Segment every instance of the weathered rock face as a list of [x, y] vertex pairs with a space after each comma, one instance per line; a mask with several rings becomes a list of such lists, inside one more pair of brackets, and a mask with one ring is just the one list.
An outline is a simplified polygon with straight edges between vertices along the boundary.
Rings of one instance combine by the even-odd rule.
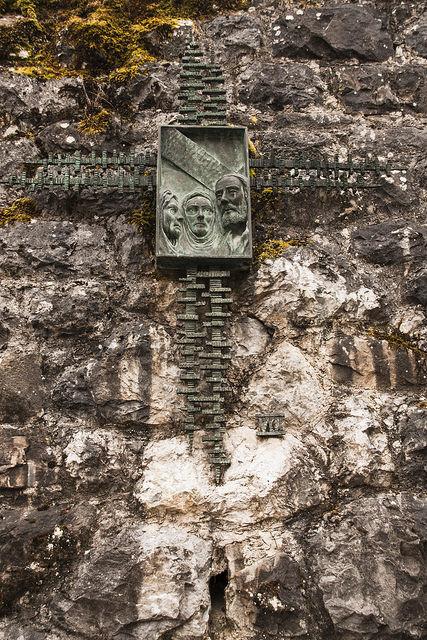
[[[376, 188], [341, 193], [319, 189], [281, 193], [252, 192], [255, 250], [264, 255], [249, 272], [231, 277], [232, 314], [227, 331], [232, 342], [225, 446], [231, 462], [221, 485], [215, 485], [199, 431], [191, 453], [182, 424], [177, 338], [178, 275], [155, 272], [150, 201], [133, 194], [84, 189], [79, 193], [35, 193], [37, 215], [29, 222], [0, 223], [0, 499], [0, 640], [421, 640], [424, 636], [425, 454], [427, 447], [427, 382], [426, 145], [423, 118], [426, 108], [425, 22], [418, 2], [385, 1], [289, 3], [255, 0], [244, 10], [200, 21], [198, 34], [225, 68], [231, 124], [245, 126], [258, 152], [286, 157], [376, 153], [401, 167]], [[164, 57], [121, 85], [70, 78], [42, 81], [0, 69], [0, 175], [19, 169], [24, 161], [49, 152], [82, 149], [156, 150], [158, 125], [173, 121], [177, 109], [178, 63], [184, 37], [182, 31], [155, 44]], [[110, 128], [94, 136], [82, 130], [81, 122], [95, 106], [111, 111]], [[282, 415], [285, 435], [279, 438], [258, 437], [259, 415]], [[283, 240], [281, 256], [264, 251], [268, 240]], [[1, 206], [24, 194], [0, 188]]]
[[290, 11], [273, 23], [273, 55], [278, 56], [285, 56], [300, 55], [304, 57], [333, 58], [348, 57], [357, 57], [362, 60], [379, 61], [388, 59], [393, 51], [392, 40], [390, 35], [384, 27], [380, 18], [369, 7], [357, 6], [350, 4], [343, 4], [336, 6], [328, 6], [321, 7], [304, 10]]

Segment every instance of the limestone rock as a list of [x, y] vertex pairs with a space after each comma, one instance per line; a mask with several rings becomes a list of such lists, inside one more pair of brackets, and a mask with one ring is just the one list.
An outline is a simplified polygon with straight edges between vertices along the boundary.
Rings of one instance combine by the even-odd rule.
[[[0, 556], [1, 640], [422, 640], [424, 632], [422, 548], [425, 528], [419, 504], [425, 475], [426, 425], [425, 228], [427, 171], [425, 122], [426, 98], [424, 20], [419, 2], [395, 0], [288, 2], [273, 0], [186, 2], [158, 3], [180, 5], [186, 15], [207, 13], [192, 26], [203, 50], [224, 68], [229, 125], [249, 127], [251, 155], [292, 159], [375, 155], [401, 168], [370, 189], [256, 189], [256, 177], [271, 177], [268, 170], [251, 167], [254, 253], [269, 240], [282, 240], [283, 253], [229, 278], [233, 301], [223, 334], [231, 341], [224, 444], [230, 464], [217, 486], [201, 431], [195, 433], [192, 452], [184, 430], [179, 365], [177, 302], [180, 273], [160, 273], [155, 267], [154, 230], [155, 192], [122, 192], [118, 189], [44, 190], [32, 192], [0, 185], [0, 210], [26, 194], [35, 200], [38, 212], [30, 223], [7, 223], [0, 213]], [[157, 152], [158, 125], [177, 122], [180, 55], [192, 22], [182, 19], [173, 36], [161, 42], [156, 29], [138, 45], [152, 47], [159, 59], [122, 83], [91, 75], [90, 51], [84, 78], [32, 79], [4, 67], [0, 72], [0, 178], [23, 169], [23, 162], [57, 151]], [[93, 18], [127, 10], [134, 15], [145, 2], [54, 2], [49, 3], [49, 25], [85, 7]], [[75, 56], [63, 30], [56, 39], [49, 26], [39, 38], [65, 66]], [[94, 136], [78, 127], [82, 119], [104, 108], [111, 112], [106, 132]], [[284, 434], [274, 439], [257, 435], [266, 413], [281, 417]], [[30, 65], [29, 48], [9, 61]], [[24, 23], [7, 15], [0, 23]], [[137, 17], [131, 33], [143, 30]]]
[[421, 56], [427, 57], [427, 20], [425, 17], [421, 17], [416, 22], [410, 29], [406, 37], [406, 43], [417, 53]]
[[[109, 274], [112, 270], [112, 255], [111, 250], [106, 244], [106, 237], [105, 230], [100, 226], [81, 224], [76, 225], [67, 221], [54, 222], [46, 221], [38, 221], [33, 224], [23, 223], [9, 227], [3, 231], [0, 240], [0, 269], [9, 273], [24, 272], [33, 273], [34, 269], [59, 274], [78, 272], [97, 274]], [[94, 252], [97, 258], [95, 264], [93, 260]]]
[[255, 522], [261, 523], [264, 518], [286, 517], [310, 505], [319, 504], [327, 495], [328, 487], [323, 467], [325, 463], [323, 451], [314, 441], [305, 444], [302, 438], [291, 434], [280, 440], [262, 441], [256, 438], [255, 431], [244, 426], [235, 427], [230, 433], [225, 443], [231, 459], [231, 466], [226, 472], [224, 485], [216, 487], [211, 484], [212, 473], [207, 464], [202, 451], [200, 439], [196, 437], [193, 455], [189, 454], [188, 443], [182, 438], [172, 438], [151, 443], [145, 448], [143, 461], [146, 471], [135, 489], [135, 497], [151, 517], [164, 519], [171, 518], [176, 522], [185, 522], [186, 514], [191, 510], [194, 520], [203, 522], [207, 516], [218, 519], [216, 535], [219, 539], [249, 531]]
[[41, 83], [34, 79], [21, 75], [2, 70], [0, 74], [0, 92], [2, 96], [1, 110], [3, 114], [8, 114], [16, 118], [29, 121], [34, 119], [45, 123], [68, 118], [72, 118], [79, 106], [84, 100], [82, 78], [69, 78], [49, 80]]
[[333, 412], [333, 425], [329, 444], [331, 448], [331, 463], [329, 469], [332, 477], [344, 485], [356, 486], [362, 484], [378, 487], [389, 487], [395, 470], [391, 449], [390, 449], [380, 410], [386, 405], [387, 401], [373, 394], [364, 393], [356, 397], [342, 398], [341, 402], [337, 403]]
[[[423, 571], [422, 546], [425, 535], [425, 504], [420, 497], [408, 493], [398, 494], [382, 494], [353, 502], [336, 515], [325, 517], [319, 528], [310, 537], [311, 557], [325, 606], [340, 637], [348, 639], [356, 635], [367, 640], [380, 637], [390, 640], [398, 635], [422, 639], [425, 615], [419, 596]], [[395, 586], [389, 591], [390, 583]]]
[[203, 637], [207, 622], [208, 595], [207, 590], [210, 550], [209, 544], [182, 526], [142, 524], [134, 527], [124, 527], [117, 535], [100, 540], [90, 551], [81, 565], [71, 587], [58, 596], [56, 603], [56, 616], [61, 622], [61, 626], [77, 634], [93, 635], [99, 634], [124, 640], [131, 628], [134, 640], [159, 640], [166, 631], [180, 627], [179, 637], [195, 640]]
[[240, 75], [239, 80], [240, 87], [239, 98], [243, 103], [265, 107], [267, 106], [276, 111], [281, 110], [288, 105], [297, 110], [303, 109], [309, 105], [321, 102], [324, 86], [318, 75], [307, 65], [300, 63], [290, 63], [285, 66], [277, 63], [256, 63]]
[[130, 460], [137, 466], [137, 458], [145, 446], [143, 442], [134, 437], [130, 443], [123, 434], [117, 434], [105, 429], [90, 429], [84, 428], [78, 429], [74, 428], [71, 438], [64, 450], [65, 466], [69, 474], [76, 479], [77, 486], [106, 486], [110, 489], [115, 485], [123, 484], [129, 477], [133, 475], [131, 470], [133, 465], [129, 466]]
[[266, 261], [259, 270], [255, 282], [255, 297], [254, 301], [257, 317], [267, 324], [273, 325], [283, 330], [292, 322], [300, 326], [306, 326], [314, 323], [323, 322], [335, 316], [344, 305], [347, 299], [347, 290], [345, 278], [337, 273], [332, 259], [328, 256], [320, 256], [309, 248], [291, 248], [282, 256], [273, 261]]
[[291, 56], [316, 57], [329, 59], [347, 57], [356, 57], [362, 60], [375, 61], [385, 60], [391, 56], [393, 52], [392, 40], [388, 32], [384, 29], [381, 19], [377, 17], [366, 7], [345, 4], [315, 8], [308, 8], [303, 13], [291, 11], [286, 12], [273, 26], [273, 55], [278, 56]]
[[[285, 414], [289, 421], [302, 425], [308, 425], [313, 419], [319, 419], [328, 408], [330, 399], [329, 390], [317, 373], [313, 365], [302, 350], [283, 340], [273, 349], [264, 361], [262, 369], [256, 372], [250, 381], [247, 391], [242, 399], [243, 411], [252, 421], [256, 414]], [[264, 370], [269, 370], [268, 381], [265, 383]]]
[[24, 421], [42, 410], [45, 399], [45, 391], [42, 373], [40, 356], [35, 349], [27, 351], [21, 350], [15, 345], [0, 354], [0, 419], [6, 422], [14, 423]]
[[372, 262], [378, 264], [399, 264], [410, 261], [419, 261], [425, 257], [427, 245], [427, 232], [426, 228], [403, 220], [401, 221], [382, 223], [356, 230], [352, 235], [354, 249], [360, 255]]
[[255, 318], [249, 317], [240, 317], [233, 326], [232, 333], [234, 345], [233, 354], [236, 358], [247, 358], [253, 356], [259, 355], [264, 353], [271, 339], [271, 336], [263, 323]]

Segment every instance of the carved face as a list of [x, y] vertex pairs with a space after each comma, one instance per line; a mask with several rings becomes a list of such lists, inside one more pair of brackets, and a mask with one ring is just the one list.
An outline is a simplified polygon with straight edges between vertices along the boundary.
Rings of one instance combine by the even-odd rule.
[[175, 196], [166, 201], [163, 207], [163, 228], [166, 235], [172, 240], [177, 240], [181, 234], [182, 228], [183, 217], [179, 210], [178, 202]]
[[188, 200], [185, 206], [185, 214], [189, 227], [193, 234], [199, 238], [205, 237], [211, 230], [213, 225], [215, 212], [209, 199], [201, 195], [196, 195]]
[[217, 205], [221, 215], [222, 224], [225, 229], [229, 229], [236, 225], [240, 225], [246, 222], [247, 216], [247, 199], [243, 184], [237, 176], [231, 175], [226, 175], [217, 182], [215, 189], [215, 194]]

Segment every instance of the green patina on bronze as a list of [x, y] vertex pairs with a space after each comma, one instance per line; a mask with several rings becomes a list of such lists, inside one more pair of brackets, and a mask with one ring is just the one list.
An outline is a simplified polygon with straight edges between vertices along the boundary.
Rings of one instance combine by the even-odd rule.
[[160, 129], [157, 181], [157, 220], [156, 249], [157, 265], [161, 268], [180, 268], [195, 261], [202, 265], [221, 266], [234, 269], [248, 267], [252, 258], [249, 177], [249, 166], [247, 150], [247, 133], [245, 128], [209, 127], [177, 127], [165, 126]]

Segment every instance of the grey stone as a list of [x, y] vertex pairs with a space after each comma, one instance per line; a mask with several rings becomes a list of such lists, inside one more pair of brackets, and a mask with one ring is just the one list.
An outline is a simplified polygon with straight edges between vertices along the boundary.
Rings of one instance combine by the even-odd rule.
[[410, 47], [417, 53], [421, 56], [427, 57], [427, 17], [421, 17], [410, 29], [406, 37], [406, 44]]
[[46, 123], [62, 119], [75, 117], [76, 112], [84, 102], [83, 82], [81, 78], [69, 78], [49, 80], [42, 83], [29, 77], [2, 70], [0, 74], [0, 92], [2, 96], [2, 101], [0, 107], [0, 113], [24, 120], [39, 123]]
[[82, 272], [96, 274], [107, 274], [112, 272], [113, 266], [113, 256], [110, 249], [106, 243], [106, 234], [104, 229], [98, 225], [75, 224], [65, 221], [39, 221], [33, 224], [23, 223], [8, 227], [3, 231], [0, 240], [0, 269], [10, 274], [23, 273], [32, 273], [36, 270], [60, 274]]
[[0, 539], [2, 543], [0, 548], [2, 593], [2, 605], [6, 611], [24, 594], [36, 595], [43, 587], [51, 588], [60, 578], [62, 571], [76, 560], [88, 535], [94, 510], [88, 505], [80, 505], [71, 510], [64, 510], [57, 506], [53, 506], [44, 510], [28, 509], [23, 513], [18, 507], [5, 511], [0, 523]]
[[300, 63], [292, 63], [285, 65], [277, 63], [256, 63], [239, 76], [239, 99], [245, 103], [264, 107], [268, 106], [276, 111], [281, 110], [286, 106], [290, 106], [297, 110], [302, 109], [312, 104], [319, 103], [322, 98], [323, 84], [317, 74], [307, 65]]
[[80, 366], [70, 366], [58, 380], [53, 392], [53, 396], [56, 402], [75, 409], [80, 408], [95, 414], [104, 422], [116, 424], [123, 426], [140, 424], [146, 421], [149, 413], [151, 374], [151, 356], [149, 334], [143, 324], [123, 324], [110, 335], [97, 356], [90, 359]]
[[352, 235], [353, 246], [356, 253], [373, 263], [385, 265], [419, 261], [425, 259], [427, 244], [427, 228], [408, 221], [400, 220], [372, 225], [354, 231]]
[[339, 66], [329, 69], [330, 79], [330, 87], [333, 93], [338, 96], [349, 112], [361, 112], [367, 114], [379, 114], [402, 109], [424, 113], [427, 109], [427, 70], [423, 65], [407, 63], [391, 70], [387, 64], [376, 65], [368, 64], [357, 66]]
[[112, 99], [120, 105], [130, 104], [136, 112], [154, 108], [159, 108], [171, 110], [177, 107], [177, 103], [176, 94], [178, 89], [177, 66], [169, 64], [157, 64], [150, 66], [150, 70], [148, 74], [144, 73], [127, 82], [124, 86], [118, 88], [113, 92]]
[[407, 286], [407, 290], [409, 295], [411, 299], [427, 308], [427, 269], [420, 269], [410, 276], [408, 280]]
[[254, 623], [255, 633], [262, 633], [261, 637], [288, 637], [292, 638], [307, 637], [309, 613], [307, 595], [304, 576], [299, 563], [285, 553], [279, 553], [259, 563], [256, 568], [255, 577], [253, 572], [244, 569], [238, 572], [235, 580], [236, 590], [241, 598], [243, 594], [252, 600], [255, 608]]
[[[353, 501], [334, 515], [325, 516], [322, 523], [310, 537], [310, 556], [326, 609], [333, 622], [338, 637], [349, 639], [357, 636], [369, 640], [376, 638], [391, 640], [399, 636], [417, 639], [424, 637], [425, 610], [420, 597], [424, 576], [424, 564], [422, 552], [426, 529], [425, 514], [425, 501], [420, 497], [407, 493], [397, 494], [389, 493]], [[389, 584], [395, 585], [390, 592]]]
[[390, 36], [383, 26], [381, 19], [377, 17], [366, 7], [345, 4], [341, 5], [306, 9], [301, 16], [297, 13], [290, 11], [273, 24], [273, 56], [295, 56], [324, 58], [326, 59], [356, 57], [362, 60], [373, 61], [380, 61], [385, 60], [393, 54], [393, 44]]
[[2, 323], [0, 323], [0, 350], [4, 348], [7, 344], [10, 334], [9, 328], [8, 328], [6, 324]]
[[25, 351], [15, 346], [0, 353], [0, 420], [13, 423], [23, 421], [36, 414], [43, 408], [45, 397], [45, 391], [41, 367], [41, 359], [39, 353], [33, 349]]
[[35, 330], [45, 336], [53, 335], [66, 336], [87, 334], [96, 331], [97, 327], [105, 320], [105, 315], [110, 306], [110, 301], [113, 295], [114, 283], [109, 287], [108, 294], [106, 287], [95, 281], [87, 281], [83, 281], [75, 283], [48, 285], [41, 285], [39, 289], [34, 288], [29, 303], [29, 309], [28, 318]]
[[232, 50], [233, 55], [238, 52], [243, 53], [250, 51], [257, 52], [263, 44], [261, 24], [257, 19], [247, 14], [234, 14], [226, 16], [219, 16], [207, 25], [207, 32], [209, 36], [222, 45], [225, 49]]

